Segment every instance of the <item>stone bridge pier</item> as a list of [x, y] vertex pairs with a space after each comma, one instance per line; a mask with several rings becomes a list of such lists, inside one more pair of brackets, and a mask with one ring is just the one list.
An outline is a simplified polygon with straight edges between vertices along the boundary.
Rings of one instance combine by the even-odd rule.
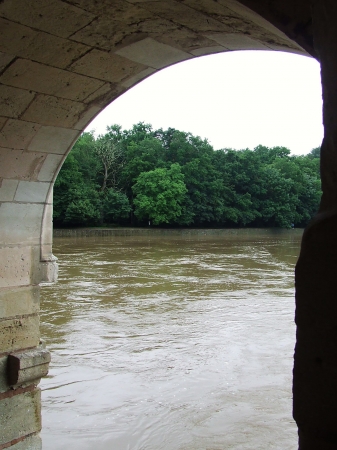
[[299, 428], [299, 442], [294, 442], [294, 448], [322, 450], [337, 449], [337, 133], [337, 0], [46, 0], [0, 0], [0, 449], [24, 450], [41, 448], [39, 434], [41, 423], [39, 379], [47, 373], [50, 356], [40, 341], [39, 327], [40, 283], [56, 281], [57, 264], [52, 254], [52, 190], [55, 179], [64, 159], [82, 130], [108, 104], [128, 89], [153, 73], [175, 63], [207, 54], [246, 49], [288, 51], [316, 58], [321, 62], [324, 108], [323, 114], [325, 131], [321, 161], [323, 196], [319, 214], [306, 230], [296, 271], [296, 313], [297, 335], [294, 370], [294, 416]]

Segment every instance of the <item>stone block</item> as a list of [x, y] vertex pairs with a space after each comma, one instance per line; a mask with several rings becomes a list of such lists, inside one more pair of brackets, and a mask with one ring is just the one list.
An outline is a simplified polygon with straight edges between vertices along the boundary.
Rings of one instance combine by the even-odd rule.
[[222, 4], [230, 11], [231, 15], [234, 13], [242, 17], [247, 21], [247, 19], [257, 25], [269, 31], [277, 36], [288, 39], [284, 33], [273, 25], [267, 20], [252, 10], [236, 0], [217, 0]]
[[9, 383], [8, 385], [7, 370], [7, 363], [8, 357], [7, 355], [5, 356], [0, 357], [0, 393], [2, 393], [8, 391], [10, 388]]
[[[40, 233], [44, 204], [33, 204], [13, 203], [7, 202], [0, 204], [0, 240], [7, 245], [18, 245], [24, 247], [25, 245], [32, 244], [39, 245], [40, 239]], [[0, 271], [0, 280], [2, 275]]]
[[127, 88], [131, 87], [140, 81], [146, 78], [152, 74], [156, 72], [157, 71], [153, 68], [148, 68], [144, 70], [133, 76], [128, 78], [120, 84]]
[[289, 53], [296, 54], [304, 56], [307, 56], [305, 51], [301, 48], [292, 44], [289, 40], [289, 42], [286, 41], [283, 45], [279, 44], [272, 44], [268, 43], [268, 47], [272, 50], [277, 51], [287, 52]]
[[93, 49], [73, 64], [70, 69], [77, 73], [107, 81], [116, 83], [121, 81], [130, 76], [132, 76], [147, 68], [145, 65], [133, 62], [118, 55], [103, 51]]
[[53, 283], [57, 282], [58, 276], [58, 267], [57, 260], [59, 259], [53, 256], [51, 257], [54, 258], [49, 261], [45, 261], [41, 262], [40, 267], [41, 267], [40, 282], [43, 283]]
[[86, 128], [89, 123], [101, 112], [102, 108], [103, 107], [95, 106], [91, 106], [91, 107], [85, 110], [82, 114], [78, 121], [75, 123], [74, 128], [81, 131]]
[[219, 33], [215, 34], [211, 34], [207, 35], [208, 38], [213, 40], [226, 48], [230, 50], [269, 50], [269, 47], [268, 47], [259, 41], [251, 38], [243, 34], [237, 33]]
[[0, 289], [0, 319], [8, 318], [12, 318], [19, 315], [30, 315], [39, 312], [40, 300], [40, 290], [39, 286], [23, 286], [25, 287], [14, 288]]
[[222, 46], [216, 46], [215, 44], [215, 46], [199, 48], [191, 51], [192, 54], [197, 57], [207, 55], [224, 52], [228, 50]]
[[[29, 285], [31, 281], [32, 260], [32, 252], [31, 247], [5, 247], [0, 249], [0, 288], [16, 287]], [[18, 235], [18, 240], [20, 239]]]
[[[0, 178], [11, 178], [25, 180], [35, 180], [40, 170], [47, 155], [42, 153], [23, 151], [25, 150], [16, 150], [0, 147]], [[17, 164], [19, 160], [21, 164]]]
[[[54, 256], [52, 252], [52, 242], [47, 242], [41, 245], [41, 262], [43, 262], [54, 261], [53, 256]], [[53, 230], [52, 229], [51, 237], [52, 239], [53, 234]]]
[[14, 59], [14, 55], [46, 64], [54, 67], [65, 68], [89, 50], [88, 46], [43, 32], [35, 30], [29, 27], [0, 18], [0, 25], [1, 33], [0, 44], [3, 51], [7, 54], [7, 58], [3, 60], [0, 55], [0, 71], [2, 63], [6, 63], [3, 68], [7, 65], [8, 60]]
[[[87, 108], [87, 105], [82, 103], [47, 95], [38, 94], [32, 103], [31, 103], [22, 116], [22, 119], [49, 126], [69, 128], [73, 128]], [[1, 106], [0, 108], [0, 115], [1, 113]]]
[[40, 339], [39, 324], [39, 318], [37, 314], [26, 316], [19, 318], [6, 319], [0, 320], [0, 347], [2, 351], [8, 353], [22, 349], [37, 347]]
[[[131, 3], [136, 3], [134, 4], [141, 3], [145, 3], [149, 1], [147, 0], [127, 0]], [[153, 1], [157, 1], [159, 2], [163, 0], [151, 0]]]
[[74, 143], [79, 135], [79, 131], [71, 129], [59, 127], [51, 126], [42, 126], [36, 134], [28, 147], [28, 150], [31, 151], [49, 153], [64, 155], [69, 148], [71, 148]]
[[[53, 217], [53, 207], [52, 203], [47, 203], [45, 206], [41, 234], [41, 245], [44, 245], [43, 246], [52, 244], [53, 234], [52, 215]], [[41, 249], [41, 261], [49, 261], [54, 259], [52, 258], [51, 260], [52, 252], [47, 252], [49, 253], [45, 254], [43, 249]]]
[[18, 118], [32, 101], [34, 99], [35, 93], [28, 91], [4, 85], [0, 85], [0, 97], [2, 101], [0, 103], [0, 115], [11, 118]]
[[0, 147], [3, 147], [15, 149], [25, 149], [28, 145], [40, 127], [40, 125], [29, 122], [19, 120], [9, 119], [5, 125], [2, 129], [0, 133]]
[[14, 200], [18, 202], [37, 203], [45, 203], [48, 193], [50, 187], [50, 183], [46, 182], [39, 181], [35, 182], [31, 181], [20, 181], [16, 192]]
[[0, 130], [2, 129], [8, 120], [8, 118], [4, 117], [0, 117]]
[[37, 2], [23, 2], [20, 0], [11, 0], [0, 3], [0, 15], [5, 18], [21, 24], [29, 26], [35, 29], [46, 31], [50, 34], [66, 38], [82, 28], [93, 20], [95, 16], [81, 9], [63, 2], [55, 0], [40, 0]]
[[30, 384], [33, 382], [38, 383], [42, 377], [47, 375], [51, 356], [49, 351], [44, 348], [40, 347], [35, 349], [22, 352], [12, 353], [8, 355], [7, 368], [8, 384], [12, 387], [17, 388], [21, 386]]
[[[112, 8], [112, 1], [114, 2], [113, 5], [116, 5], [116, 0], [101, 0], [101, 1], [96, 3], [91, 0], [69, 0], [69, 3], [73, 4], [87, 11], [91, 12], [97, 16], [102, 16], [115, 20], [116, 16], [115, 8]], [[118, 12], [119, 20], [124, 21], [127, 23], [131, 23], [126, 19], [132, 14], [133, 19], [138, 12], [139, 18], [145, 18], [149, 16], [149, 14], [142, 10], [129, 5], [130, 2], [124, 2], [120, 3], [118, 0]]]
[[15, 194], [17, 188], [18, 182], [17, 180], [13, 180], [3, 179], [0, 178], [0, 202], [8, 202], [13, 201]]
[[[84, 9], [95, 9], [96, 19], [72, 36], [72, 40], [86, 44], [93, 47], [110, 51], [124, 39], [138, 40], [154, 32], [147, 24], [152, 23], [153, 19], [151, 13], [144, 8], [135, 7], [127, 2], [118, 2], [118, 19], [116, 13], [116, 8], [111, 6], [111, 1], [104, 1], [94, 4], [91, 0], [87, 1], [79, 0], [81, 4], [85, 4]], [[143, 23], [147, 30], [142, 29]], [[171, 23], [170, 28], [175, 27]]]
[[14, 445], [10, 447], [10, 450], [42, 450], [42, 441], [39, 435], [32, 435], [34, 436], [30, 436]]
[[52, 252], [53, 234], [53, 225], [52, 221], [53, 213], [53, 206], [52, 202], [53, 196], [53, 187], [51, 187], [45, 208], [44, 213], [41, 232], [40, 257], [40, 261], [43, 262], [50, 261], [54, 261], [55, 259]]
[[0, 428], [0, 446], [30, 434], [37, 433], [41, 428], [41, 423], [40, 390], [36, 388], [35, 390], [11, 396], [0, 401], [0, 422], [2, 425]]
[[[146, 5], [146, 9], [150, 10], [153, 14], [157, 14], [174, 23], [174, 24], [181, 25], [197, 33], [203, 33], [212, 31], [217, 32], [225, 31], [229, 28], [218, 20], [214, 19], [210, 14], [206, 15], [180, 2], [148, 2]], [[215, 2], [210, 2], [210, 9]]]
[[104, 85], [85, 99], [85, 103], [89, 103], [93, 102], [97, 105], [108, 96], [109, 98], [109, 93], [115, 91], [117, 85], [112, 85], [109, 83], [105, 83]]
[[[38, 177], [37, 176], [38, 181], [42, 181], [51, 182], [55, 177], [55, 176], [58, 172], [61, 165], [63, 159], [63, 155], [49, 154], [46, 158], [39, 172]], [[0, 190], [0, 194], [1, 196], [1, 192]]]
[[11, 54], [0, 52], [0, 71], [4, 70], [7, 65], [10, 64], [11, 61], [14, 60], [15, 56], [12, 54]]
[[222, 19], [226, 19], [231, 13], [226, 6], [226, 5], [220, 2], [210, 2], [206, 4], [197, 0], [185, 0], [184, 4], [196, 11], [204, 15], [213, 17], [218, 21], [222, 21]]
[[121, 84], [111, 83], [107, 83], [95, 92], [85, 99], [85, 103], [94, 105], [96, 107], [100, 107], [100, 111], [101, 110], [126, 91], [126, 88]]
[[184, 27], [180, 27], [174, 30], [170, 30], [163, 33], [155, 33], [152, 37], [162, 43], [172, 46], [189, 53], [199, 48], [205, 48], [214, 46], [215, 44], [213, 41], [207, 38], [202, 34], [198, 34]]
[[6, 85], [33, 91], [62, 98], [78, 101], [82, 101], [92, 93], [102, 86], [104, 82], [99, 80], [38, 63], [23, 59], [18, 59], [0, 76], [0, 82]]
[[145, 39], [129, 45], [115, 52], [119, 55], [136, 62], [156, 69], [160, 69], [172, 64], [192, 58], [190, 54], [165, 44], [163, 44], [151, 38], [145, 38]]

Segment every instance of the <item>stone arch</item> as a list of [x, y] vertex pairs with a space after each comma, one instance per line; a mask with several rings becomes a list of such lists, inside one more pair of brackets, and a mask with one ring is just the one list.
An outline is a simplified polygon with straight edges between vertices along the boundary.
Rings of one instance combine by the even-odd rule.
[[[316, 1], [210, 0], [159, 1], [135, 0], [31, 0], [1, 0], [0, 5], [0, 234], [0, 334], [1, 338], [0, 363], [0, 407], [6, 426], [0, 437], [0, 448], [19, 445], [38, 445], [39, 415], [39, 392], [35, 385], [48, 367], [48, 353], [39, 345], [38, 316], [39, 282], [55, 280], [57, 268], [52, 256], [51, 205], [52, 185], [67, 153], [83, 129], [103, 108], [126, 90], [154, 72], [170, 65], [190, 58], [218, 52], [246, 49], [274, 49], [321, 57], [327, 64], [323, 84], [333, 86], [335, 74], [331, 59], [330, 41], [335, 42], [334, 19], [337, 15], [336, 7], [331, 0]], [[326, 188], [326, 209], [333, 208], [335, 187], [334, 177], [327, 168], [323, 184]], [[331, 142], [325, 139], [327, 167], [336, 167], [333, 137]], [[22, 422], [17, 417], [19, 405], [24, 403], [38, 412]], [[330, 134], [334, 137], [334, 121], [330, 119]], [[308, 417], [302, 429], [310, 429]], [[333, 118], [334, 114], [326, 111], [325, 117]], [[316, 28], [312, 29], [312, 17], [316, 20]], [[318, 42], [313, 46], [313, 34]]]

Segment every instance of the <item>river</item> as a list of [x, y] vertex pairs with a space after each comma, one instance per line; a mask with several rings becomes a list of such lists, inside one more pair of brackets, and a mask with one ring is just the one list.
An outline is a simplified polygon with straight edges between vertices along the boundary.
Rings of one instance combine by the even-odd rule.
[[54, 253], [59, 259], [60, 271], [58, 284], [43, 286], [41, 297], [42, 338], [53, 355], [49, 375], [41, 381], [43, 412], [43, 450], [102, 450], [284, 450], [297, 448], [297, 431], [292, 416], [291, 380], [295, 337], [294, 314], [294, 268], [298, 255], [302, 230], [227, 230], [213, 234], [202, 232], [196, 234], [75, 238], [55, 238]]

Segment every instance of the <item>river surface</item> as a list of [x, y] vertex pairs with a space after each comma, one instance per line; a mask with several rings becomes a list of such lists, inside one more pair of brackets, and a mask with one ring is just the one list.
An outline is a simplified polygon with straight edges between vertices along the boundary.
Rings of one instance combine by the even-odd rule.
[[60, 259], [59, 283], [43, 287], [41, 298], [42, 337], [52, 354], [50, 373], [41, 383], [43, 407], [43, 450], [273, 450], [297, 449], [297, 430], [292, 418], [291, 380], [295, 337], [294, 314], [294, 267], [299, 251], [301, 230], [272, 231], [264, 230], [228, 230], [214, 235], [202, 233], [194, 235], [135, 236], [94, 238], [58, 238], [54, 240], [54, 254]]

